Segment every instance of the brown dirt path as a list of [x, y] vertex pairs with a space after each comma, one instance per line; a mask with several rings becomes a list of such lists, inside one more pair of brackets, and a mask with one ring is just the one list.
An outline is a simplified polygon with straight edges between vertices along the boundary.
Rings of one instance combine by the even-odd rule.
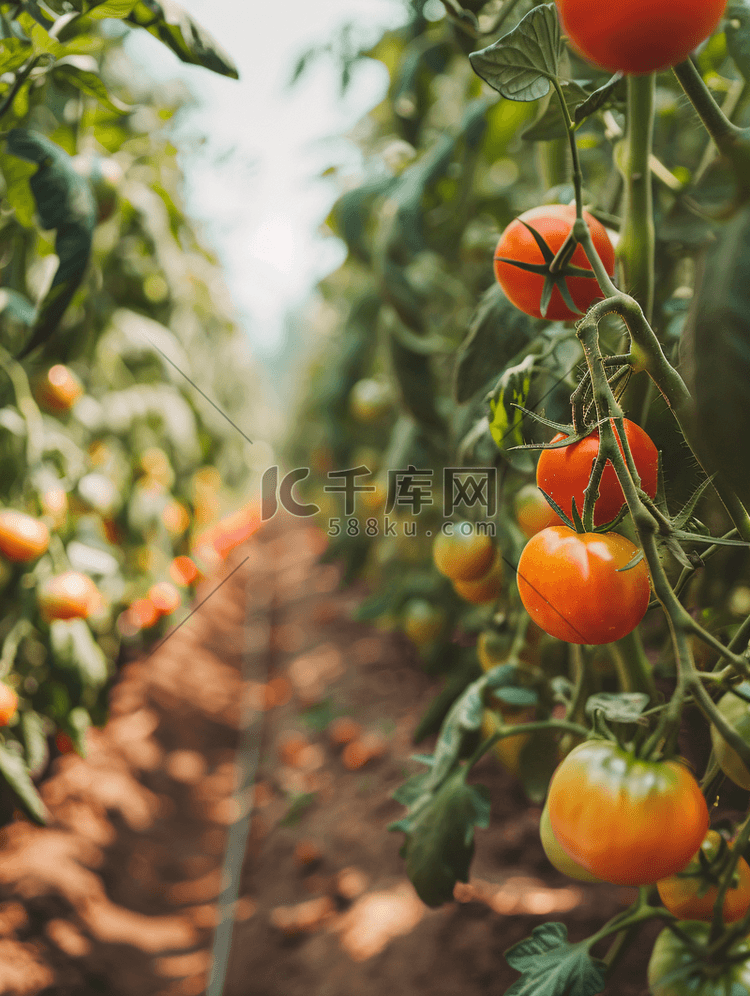
[[[60, 757], [41, 792], [54, 818], [46, 829], [19, 820], [0, 832], [0, 996], [113, 994], [117, 996], [196, 996], [205, 992], [228, 828], [248, 810], [248, 799], [235, 798], [235, 753], [243, 717], [261, 719], [262, 739], [250, 832], [237, 904], [225, 996], [383, 996], [503, 993], [517, 977], [501, 953], [547, 919], [567, 923], [571, 941], [587, 936], [630, 899], [631, 891], [573, 883], [549, 867], [538, 840], [539, 808], [529, 807], [516, 783], [487, 757], [476, 774], [492, 790], [492, 827], [478, 833], [472, 883], [457, 888], [457, 901], [431, 911], [420, 902], [406, 878], [398, 852], [403, 838], [384, 829], [403, 812], [390, 794], [413, 769], [411, 733], [434, 690], [404, 639], [350, 620], [362, 590], [339, 591], [339, 570], [317, 562], [326, 540], [317, 529], [278, 519], [229, 558], [222, 575], [203, 586], [198, 602], [237, 567], [236, 571], [179, 631], [147, 658], [127, 665], [113, 691], [111, 721], [91, 735], [89, 755]], [[650, 945], [643, 943], [626, 959], [611, 992], [629, 996], [645, 993], [645, 966]]]

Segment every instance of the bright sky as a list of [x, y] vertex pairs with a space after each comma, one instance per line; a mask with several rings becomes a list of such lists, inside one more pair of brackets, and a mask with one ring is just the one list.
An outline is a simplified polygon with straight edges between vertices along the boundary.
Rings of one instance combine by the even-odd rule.
[[199, 67], [185, 66], [146, 32], [135, 33], [130, 51], [144, 60], [157, 80], [180, 76], [204, 105], [191, 112], [184, 125], [185, 138], [206, 135], [206, 145], [183, 158], [188, 184], [188, 211], [206, 224], [206, 234], [224, 264], [230, 292], [257, 354], [271, 356], [281, 347], [284, 312], [303, 301], [316, 281], [340, 264], [345, 250], [336, 240], [322, 238], [317, 232], [337, 193], [333, 182], [316, 178], [327, 166], [341, 165], [354, 170], [360, 160], [355, 147], [342, 136], [385, 95], [388, 80], [384, 66], [372, 60], [361, 61], [346, 98], [341, 100], [338, 73], [330, 60], [317, 60], [292, 91], [287, 85], [299, 54], [313, 45], [330, 41], [343, 21], [355, 22], [365, 41], [374, 42], [383, 26], [394, 26], [405, 21], [405, 0], [287, 0], [280, 6], [261, 0], [183, 0], [180, 4], [209, 30], [236, 62], [241, 80], [224, 79]]

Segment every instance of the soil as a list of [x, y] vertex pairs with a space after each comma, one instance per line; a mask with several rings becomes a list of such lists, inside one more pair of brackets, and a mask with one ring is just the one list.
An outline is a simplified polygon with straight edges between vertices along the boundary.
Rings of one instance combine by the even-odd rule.
[[[471, 881], [456, 888], [455, 901], [433, 910], [421, 903], [405, 875], [399, 852], [403, 836], [385, 829], [404, 812], [390, 795], [414, 771], [412, 733], [435, 689], [406, 638], [352, 620], [353, 610], [366, 593], [360, 585], [341, 589], [339, 568], [318, 562], [326, 541], [320, 530], [280, 516], [228, 559], [220, 573], [200, 588], [191, 617], [149, 655], [126, 664], [111, 693], [111, 717], [103, 729], [90, 731], [88, 757], [59, 757], [41, 790], [52, 819], [43, 829], [19, 818], [0, 832], [0, 993], [15, 996], [109, 993], [118, 996], [197, 996], [207, 991], [215, 926], [234, 924], [224, 989], [225, 996], [400, 996], [504, 993], [518, 977], [502, 953], [548, 919], [566, 924], [571, 942], [587, 937], [633, 899], [636, 890], [573, 882], [550, 867], [538, 839], [539, 808], [530, 806], [517, 782], [488, 756], [478, 764], [475, 777], [492, 791], [492, 827], [478, 831]], [[646, 963], [658, 926], [649, 925], [629, 949], [606, 993], [646, 996]], [[254, 787], [236, 787], [238, 757], [254, 777]], [[227, 841], [245, 860], [222, 865]]]

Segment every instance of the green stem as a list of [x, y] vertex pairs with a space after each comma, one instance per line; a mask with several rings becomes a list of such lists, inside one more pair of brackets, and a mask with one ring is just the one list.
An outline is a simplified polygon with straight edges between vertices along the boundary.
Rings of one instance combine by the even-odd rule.
[[743, 130], [731, 122], [715, 100], [694, 63], [689, 59], [673, 67], [673, 71], [680, 83], [684, 91], [719, 150], [731, 159], [736, 151], [737, 141], [743, 136]]
[[618, 673], [621, 687], [624, 692], [642, 692], [648, 695], [651, 702], [656, 702], [657, 692], [651, 666], [646, 655], [637, 629], [611, 645], [611, 649]]
[[627, 129], [624, 160], [622, 166], [625, 179], [624, 198], [622, 211], [623, 223], [617, 254], [622, 270], [622, 283], [640, 303], [646, 318], [650, 321], [653, 310], [655, 238], [650, 161], [653, 134], [655, 77], [652, 73], [644, 76], [628, 76]]

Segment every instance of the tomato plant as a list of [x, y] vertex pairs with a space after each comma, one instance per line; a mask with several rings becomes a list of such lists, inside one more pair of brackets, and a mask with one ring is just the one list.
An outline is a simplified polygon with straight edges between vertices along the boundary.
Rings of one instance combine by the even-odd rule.
[[491, 537], [487, 534], [476, 531], [469, 523], [455, 523], [450, 534], [442, 532], [435, 538], [432, 551], [434, 563], [440, 572], [454, 581], [469, 582], [478, 580], [484, 576], [492, 565], [495, 554], [495, 548]]
[[[508, 225], [502, 234], [495, 250], [494, 259], [495, 276], [510, 301], [523, 312], [537, 318], [545, 317], [550, 320], [571, 320], [585, 312], [592, 302], [603, 295], [592, 272], [589, 276], [581, 275], [563, 276], [556, 280], [546, 312], [542, 315], [541, 304], [546, 281], [552, 280], [547, 267], [572, 230], [576, 208], [572, 205], [544, 205], [526, 211]], [[610, 276], [614, 271], [614, 249], [603, 225], [589, 214], [584, 213], [598, 252]], [[570, 264], [578, 270], [592, 270], [583, 248], [579, 244], [571, 257]], [[527, 224], [536, 231], [548, 248], [543, 252]], [[563, 279], [567, 294], [577, 310], [572, 310], [561, 291]], [[531, 265], [532, 270], [520, 268]]]
[[[717, 707], [722, 716], [746, 742], [750, 742], [750, 702], [740, 696], [750, 697], [750, 682], [745, 681], [736, 687], [739, 695], [729, 690], [718, 700]], [[750, 789], [750, 772], [734, 749], [723, 738], [716, 727], [711, 725], [712, 744], [720, 769], [736, 784], [746, 789]]]
[[689, 946], [695, 945], [704, 950], [708, 946], [710, 926], [700, 922], [688, 922], [680, 925], [680, 929], [687, 937], [687, 942], [666, 927], [658, 934], [648, 965], [648, 980], [652, 996], [730, 996], [750, 991], [750, 940], [743, 938], [734, 943], [727, 954], [736, 959], [733, 963], [704, 959]]
[[[588, 484], [593, 464], [598, 454], [600, 442], [599, 430], [596, 429], [583, 439], [566, 447], [542, 450], [537, 466], [537, 484], [568, 516], [572, 516], [572, 503], [574, 498], [579, 515], [583, 511], [584, 491]], [[625, 434], [643, 490], [653, 499], [656, 495], [658, 471], [658, 451], [645, 431], [628, 419], [624, 419]], [[594, 507], [594, 525], [599, 526], [613, 520], [626, 502], [612, 462], [607, 461], [599, 483], [599, 496]], [[567, 437], [560, 431], [550, 441], [556, 443]], [[617, 428], [611, 420], [621, 453], [622, 446]]]
[[642, 619], [648, 607], [650, 592], [648, 567], [643, 559], [633, 567], [623, 570], [639, 552], [632, 542], [616, 533], [577, 533], [563, 525], [546, 528], [532, 537], [523, 549], [517, 568], [518, 589], [524, 606], [535, 623], [552, 636], [577, 644], [601, 644], [615, 641], [630, 633]]
[[41, 521], [24, 513], [10, 509], [0, 510], [0, 553], [10, 561], [24, 562], [33, 560], [45, 553], [49, 545], [50, 535], [47, 526]]
[[38, 591], [38, 602], [43, 617], [49, 621], [59, 619], [86, 618], [99, 610], [102, 600], [99, 590], [90, 578], [80, 572], [71, 570], [55, 576], [44, 582]]
[[715, 30], [725, 10], [725, 0], [680, 0], [679, 5], [667, 0], [630, 0], [613, 8], [592, 5], [588, 0], [557, 0], [563, 29], [576, 49], [589, 60], [613, 72], [643, 74], [665, 69], [688, 58], [691, 52]]
[[683, 869], [698, 849], [705, 836], [709, 823], [708, 807], [697, 782], [686, 766], [674, 760], [643, 761], [611, 741], [590, 740], [574, 748], [558, 766], [550, 782], [548, 800], [551, 829], [563, 849], [580, 865], [603, 880], [617, 884], [640, 885], [654, 883]]
[[[717, 882], [724, 862], [720, 859], [729, 857], [729, 850], [717, 831], [710, 830], [701, 844], [699, 851], [682, 871], [675, 875], [657, 882], [657, 888], [663, 904], [669, 911], [682, 920], [698, 920], [711, 921], [713, 914], [713, 909], [718, 893]], [[730, 923], [742, 918], [750, 907], [750, 868], [744, 858], [740, 858], [734, 873], [736, 882], [727, 889], [722, 907], [724, 922]], [[704, 860], [699, 860], [702, 853]]]

